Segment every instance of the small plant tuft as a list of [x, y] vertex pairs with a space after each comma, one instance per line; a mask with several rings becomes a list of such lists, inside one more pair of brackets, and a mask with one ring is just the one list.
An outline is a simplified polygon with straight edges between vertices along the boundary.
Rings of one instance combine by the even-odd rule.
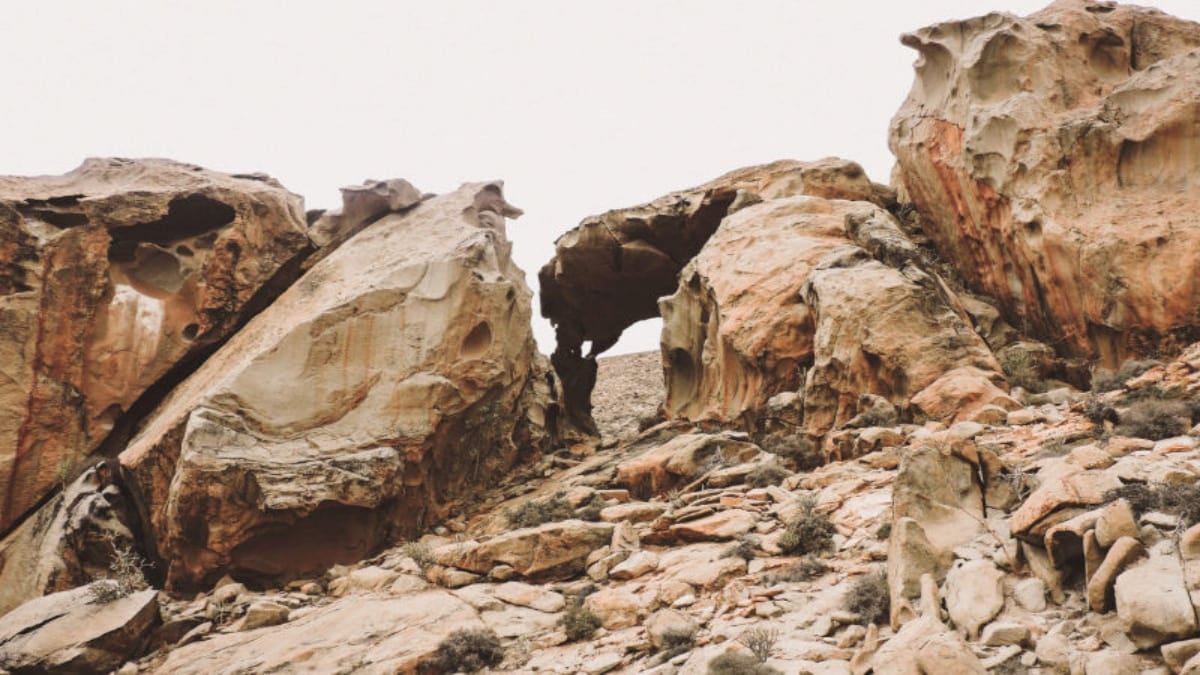
[[773, 572], [767, 575], [765, 583], [771, 586], [783, 583], [794, 583], [810, 581], [823, 575], [830, 570], [829, 566], [814, 555], [806, 555], [794, 563], [777, 572]]
[[576, 510], [575, 515], [579, 519], [591, 522], [597, 522], [601, 520], [601, 512], [607, 505], [606, 501], [595, 493], [586, 503], [582, 505]]
[[890, 538], [893, 526], [890, 520], [882, 523], [876, 530], [875, 535], [877, 540], [886, 540]]
[[778, 629], [758, 627], [747, 631], [739, 637], [739, 641], [751, 651], [760, 663], [765, 663], [769, 658], [774, 647], [781, 633]]
[[748, 535], [742, 535], [738, 537], [738, 542], [723, 553], [722, 558], [740, 558], [747, 561], [755, 560], [756, 556], [756, 552], [758, 548], [758, 542], [755, 537]]
[[1116, 410], [1113, 405], [1102, 400], [1097, 395], [1090, 395], [1084, 403], [1083, 412], [1084, 416], [1098, 429], [1103, 428], [1105, 422], [1112, 422], [1115, 424], [1118, 420], [1118, 416]]
[[432, 553], [432, 547], [427, 543], [416, 541], [410, 541], [402, 545], [401, 550], [403, 554], [410, 558], [424, 571], [435, 562]]
[[575, 511], [561, 493], [548, 498], [537, 500], [531, 500], [506, 511], [506, 517], [513, 526], [519, 528], [535, 527], [547, 523], [571, 519], [575, 517]]
[[824, 460], [818, 448], [808, 436], [802, 433], [793, 434], [776, 434], [763, 438], [760, 445], [763, 449], [788, 461], [800, 471], [810, 471], [824, 465]]
[[666, 659], [670, 659], [689, 651], [695, 647], [696, 637], [696, 633], [695, 629], [678, 627], [666, 630], [662, 635], [663, 646], [660, 652], [664, 653]]
[[1011, 349], [1000, 353], [999, 362], [1012, 386], [1020, 387], [1031, 393], [1044, 393], [1048, 388], [1039, 371], [1036, 355], [1029, 352], [1017, 349]]
[[1120, 423], [1116, 431], [1122, 435], [1153, 440], [1160, 440], [1185, 434], [1191, 427], [1191, 408], [1182, 401], [1153, 399], [1148, 398], [1136, 402], [1120, 416]]
[[112, 550], [107, 571], [99, 580], [106, 582], [94, 585], [92, 592], [94, 603], [108, 603], [149, 587], [145, 577], [145, 571], [151, 564], [128, 544], [119, 540], [111, 534], [106, 534], [105, 540]]
[[709, 661], [707, 669], [708, 675], [782, 675], [781, 671], [759, 662], [756, 656], [748, 653], [737, 651], [728, 651]]
[[887, 583], [886, 574], [881, 570], [862, 576], [852, 584], [844, 599], [844, 608], [860, 616], [865, 624], [887, 622], [890, 609], [889, 591]]
[[757, 488], [761, 488], [778, 485], [792, 473], [781, 467], [774, 464], [761, 464], [752, 470], [746, 475], [745, 482], [752, 487]]
[[779, 541], [780, 548], [787, 554], [809, 554], [827, 551], [832, 548], [835, 529], [827, 514], [817, 511], [815, 497], [805, 496], [800, 498], [798, 515], [787, 526]]
[[590, 639], [601, 626], [600, 618], [580, 602], [575, 602], [566, 611], [560, 622], [569, 641], [574, 642]]
[[498, 637], [493, 631], [485, 629], [460, 629], [454, 631], [439, 643], [433, 660], [435, 667], [446, 673], [464, 672], [471, 673], [499, 665], [503, 660], [505, 654]]
[[1101, 369], [1094, 371], [1092, 379], [1092, 391], [1096, 393], [1102, 393], [1122, 389], [1126, 381], [1139, 376], [1155, 366], [1160, 365], [1160, 362], [1152, 360], [1132, 360], [1126, 362], [1116, 371]]

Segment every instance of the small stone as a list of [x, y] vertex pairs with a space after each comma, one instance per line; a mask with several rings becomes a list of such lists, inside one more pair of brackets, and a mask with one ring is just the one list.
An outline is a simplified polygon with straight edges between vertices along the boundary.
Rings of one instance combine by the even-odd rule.
[[278, 625], [284, 623], [288, 620], [290, 611], [287, 607], [275, 602], [266, 600], [261, 600], [251, 604], [247, 610], [241, 624], [241, 630], [251, 630], [262, 627]]
[[1039, 662], [1053, 668], [1069, 670], [1072, 647], [1069, 639], [1060, 633], [1048, 633], [1038, 641], [1035, 652]]
[[1179, 517], [1174, 515], [1155, 511], [1142, 514], [1141, 522], [1165, 530], [1172, 530], [1178, 527], [1179, 523]]
[[551, 613], [561, 611], [566, 605], [565, 599], [561, 594], [530, 584], [510, 581], [497, 586], [494, 592], [496, 598], [513, 605], [528, 607], [542, 612]]
[[1020, 581], [1013, 588], [1012, 595], [1015, 602], [1024, 609], [1031, 612], [1041, 612], [1045, 610], [1047, 605], [1046, 598], [1046, 584], [1039, 578], [1028, 578]]
[[860, 643], [866, 635], [867, 630], [863, 625], [856, 624], [846, 627], [837, 637], [836, 646], [844, 649], [853, 647]]
[[987, 625], [983, 630], [981, 640], [986, 646], [1022, 645], [1030, 639], [1030, 630], [1028, 626], [1017, 623], [1009, 623], [996, 622]]
[[659, 564], [659, 556], [651, 551], [638, 551], [629, 556], [626, 560], [611, 568], [608, 573], [609, 578], [616, 580], [627, 580], [639, 577], [656, 570]]
[[1143, 675], [1138, 658], [1133, 655], [1120, 653], [1108, 650], [1103, 650], [1087, 655], [1085, 663], [1085, 675]]
[[240, 583], [225, 583], [218, 586], [213, 592], [209, 599], [214, 603], [220, 605], [224, 605], [235, 601], [238, 597], [246, 592], [246, 587]]
[[1200, 523], [1185, 530], [1181, 537], [1180, 544], [1180, 553], [1184, 560], [1189, 561], [1196, 560], [1200, 560]]
[[643, 604], [637, 596], [627, 591], [620, 589], [609, 588], [600, 590], [588, 596], [584, 601], [585, 607], [599, 618], [604, 628], [608, 630], [616, 630], [637, 625]]

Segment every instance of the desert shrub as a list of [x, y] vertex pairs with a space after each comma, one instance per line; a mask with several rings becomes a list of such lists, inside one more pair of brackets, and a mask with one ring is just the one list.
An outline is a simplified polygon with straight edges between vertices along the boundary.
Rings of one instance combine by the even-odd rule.
[[1136, 402], [1121, 415], [1117, 431], [1123, 435], [1154, 440], [1160, 440], [1186, 434], [1191, 426], [1191, 409], [1185, 402], [1174, 400], [1144, 399]]
[[709, 661], [707, 669], [708, 675], [782, 675], [779, 670], [759, 662], [753, 654], [733, 651], [728, 651]]
[[1036, 458], [1043, 458], [1062, 457], [1069, 453], [1071, 449], [1062, 437], [1049, 439], [1042, 444], [1039, 451], [1036, 455]]
[[815, 444], [803, 432], [795, 434], [778, 434], [766, 437], [760, 443], [761, 447], [766, 451], [774, 454], [790, 462], [800, 471], [809, 471], [824, 465], [824, 460]]
[[1160, 483], [1148, 484], [1132, 482], [1106, 492], [1104, 496], [1105, 502], [1123, 498], [1128, 501], [1135, 514], [1139, 517], [1149, 511], [1158, 511], [1179, 516], [1185, 526], [1190, 526], [1200, 522], [1200, 485], [1185, 483]]
[[518, 528], [535, 527], [547, 523], [570, 519], [575, 517], [575, 511], [560, 493], [548, 498], [537, 500], [531, 500], [506, 511], [506, 516], [511, 525]]
[[761, 464], [753, 469], [746, 475], [745, 482], [752, 487], [760, 488], [777, 485], [792, 474], [782, 467], [774, 464]]
[[772, 651], [780, 635], [779, 629], [775, 629], [759, 627], [746, 631], [737, 639], [749, 649], [760, 662], [765, 663], [770, 657]]
[[601, 520], [600, 513], [607, 505], [604, 499], [599, 496], [594, 494], [589, 500], [575, 511], [575, 516], [580, 519], [591, 522], [596, 522]]
[[1001, 352], [998, 360], [1012, 386], [1018, 386], [1032, 393], [1041, 393], [1046, 391], [1048, 387], [1040, 375], [1036, 355], [1016, 348]]
[[432, 549], [430, 545], [426, 543], [415, 541], [410, 541], [402, 545], [401, 552], [405, 555], [410, 558], [423, 570], [430, 566], [435, 562], [432, 554]]
[[1092, 395], [1087, 398], [1083, 407], [1083, 415], [1098, 428], [1102, 427], [1106, 421], [1117, 422], [1118, 418], [1116, 410], [1111, 404], [1101, 400], [1098, 396]]
[[875, 535], [878, 540], [885, 540], [889, 539], [892, 531], [892, 521], [885, 521], [876, 529]]
[[786, 527], [779, 540], [779, 546], [787, 554], [806, 554], [823, 552], [832, 548], [835, 529], [827, 514], [817, 511], [815, 498], [808, 496], [800, 497], [799, 513]]
[[100, 603], [108, 603], [149, 587], [145, 577], [145, 570], [151, 565], [128, 544], [109, 534], [104, 540], [112, 548], [107, 571], [98, 579], [104, 582], [92, 587], [93, 601]]
[[740, 535], [738, 539], [737, 543], [724, 552], [722, 558], [731, 558], [736, 557], [748, 561], [755, 559], [758, 546], [758, 542], [754, 537], [747, 535]]
[[504, 659], [504, 651], [496, 634], [489, 629], [457, 629], [439, 643], [433, 660], [435, 666], [445, 673], [464, 672], [476, 672], [488, 667], [498, 666]]
[[662, 635], [663, 646], [660, 651], [664, 654], [667, 659], [673, 658], [694, 648], [696, 632], [695, 629], [685, 628], [680, 627], [667, 629]]
[[1126, 381], [1142, 374], [1161, 363], [1157, 361], [1149, 360], [1132, 360], [1126, 362], [1116, 371], [1101, 369], [1094, 371], [1092, 378], [1092, 391], [1098, 393], [1113, 391], [1123, 388]]
[[889, 591], [887, 583], [886, 574], [880, 570], [861, 577], [855, 581], [845, 595], [843, 603], [845, 609], [860, 616], [864, 623], [881, 623], [887, 621], [890, 608]]
[[575, 602], [566, 611], [560, 622], [569, 641], [574, 642], [590, 639], [601, 626], [601, 619], [580, 602]]
[[814, 555], [806, 555], [794, 563], [776, 572], [770, 573], [764, 581], [769, 585], [776, 585], [780, 583], [793, 583], [809, 581], [819, 577], [829, 571], [829, 566]]

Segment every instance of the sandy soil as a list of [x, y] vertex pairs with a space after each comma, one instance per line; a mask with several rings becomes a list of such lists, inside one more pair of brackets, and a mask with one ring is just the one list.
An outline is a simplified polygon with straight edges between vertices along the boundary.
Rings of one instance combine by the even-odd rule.
[[660, 351], [646, 352], [599, 358], [597, 383], [592, 396], [594, 418], [605, 442], [614, 440], [637, 433], [639, 420], [656, 414], [665, 394]]

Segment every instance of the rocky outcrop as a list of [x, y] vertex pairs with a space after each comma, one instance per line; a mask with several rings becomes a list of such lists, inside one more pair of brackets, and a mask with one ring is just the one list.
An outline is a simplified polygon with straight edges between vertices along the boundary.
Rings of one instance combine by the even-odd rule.
[[638, 321], [659, 316], [658, 299], [676, 291], [680, 271], [698, 253], [730, 211], [756, 201], [794, 195], [809, 195], [832, 199], [865, 199], [884, 205], [894, 197], [888, 188], [871, 183], [859, 165], [842, 160], [830, 159], [807, 163], [786, 161], [735, 171], [695, 188], [672, 193], [640, 206], [615, 210], [587, 219], [557, 240], [555, 257], [539, 271], [541, 313], [555, 325], [558, 343], [553, 357], [555, 369], [564, 382], [566, 406], [573, 418], [584, 428], [591, 426], [589, 395], [595, 383], [595, 357], [615, 344], [624, 329]]
[[[108, 578], [122, 557], [139, 549], [141, 536], [137, 511], [133, 497], [121, 479], [119, 468], [115, 461], [110, 460], [91, 467], [20, 525], [0, 543], [0, 615], [25, 602], [46, 594], [82, 586], [96, 579]], [[152, 570], [129, 570], [137, 575]]]
[[16, 674], [31, 673], [53, 674], [111, 672], [126, 661], [137, 657], [146, 644], [149, 631], [160, 619], [156, 590], [146, 590], [122, 596], [113, 592], [114, 581], [99, 581], [89, 585], [39, 598], [0, 618], [0, 668]]
[[128, 425], [141, 397], [230, 333], [262, 290], [308, 246], [301, 199], [264, 175], [226, 175], [166, 160], [91, 159], [63, 177], [0, 177], [0, 533], [7, 529], [57, 485], [78, 475], [78, 466], [118, 428]]
[[971, 414], [972, 408], [931, 405], [909, 409], [921, 392], [951, 372], [965, 372], [981, 393], [981, 405], [1006, 400], [1000, 369], [984, 342], [963, 318], [954, 295], [939, 279], [915, 265], [916, 249], [887, 212], [870, 203], [799, 196], [765, 200], [728, 215], [701, 251], [682, 271], [677, 291], [660, 302], [664, 324], [662, 342], [667, 388], [665, 409], [669, 417], [739, 423], [752, 427], [770, 397], [783, 392], [802, 392], [803, 425], [810, 434], [822, 435], [855, 419], [862, 394], [873, 394], [904, 410], [906, 418], [931, 417], [948, 420]]
[[1200, 25], [1140, 7], [1087, 0], [1060, 0], [1025, 19], [1000, 13], [927, 27], [901, 39], [919, 53], [913, 90], [891, 123], [890, 144], [899, 162], [895, 176], [945, 260], [952, 262], [976, 289], [998, 299], [1009, 322], [1047, 339], [1068, 354], [1096, 357], [1109, 367], [1132, 355], [1164, 350], [1195, 339], [1200, 323], [1200, 286], [1195, 283], [1200, 267], [1200, 189]]
[[399, 213], [379, 218], [319, 262], [176, 389], [119, 458], [133, 475], [158, 556], [166, 562], [166, 583], [174, 588], [206, 582], [227, 571], [245, 579], [280, 579], [358, 559], [397, 533], [410, 533], [434, 519], [450, 496], [514, 465], [521, 451], [535, 448], [556, 419], [549, 403], [551, 382], [535, 351], [530, 324], [530, 293], [512, 260], [504, 229], [504, 216], [520, 213], [504, 202], [499, 183], [470, 184]]

